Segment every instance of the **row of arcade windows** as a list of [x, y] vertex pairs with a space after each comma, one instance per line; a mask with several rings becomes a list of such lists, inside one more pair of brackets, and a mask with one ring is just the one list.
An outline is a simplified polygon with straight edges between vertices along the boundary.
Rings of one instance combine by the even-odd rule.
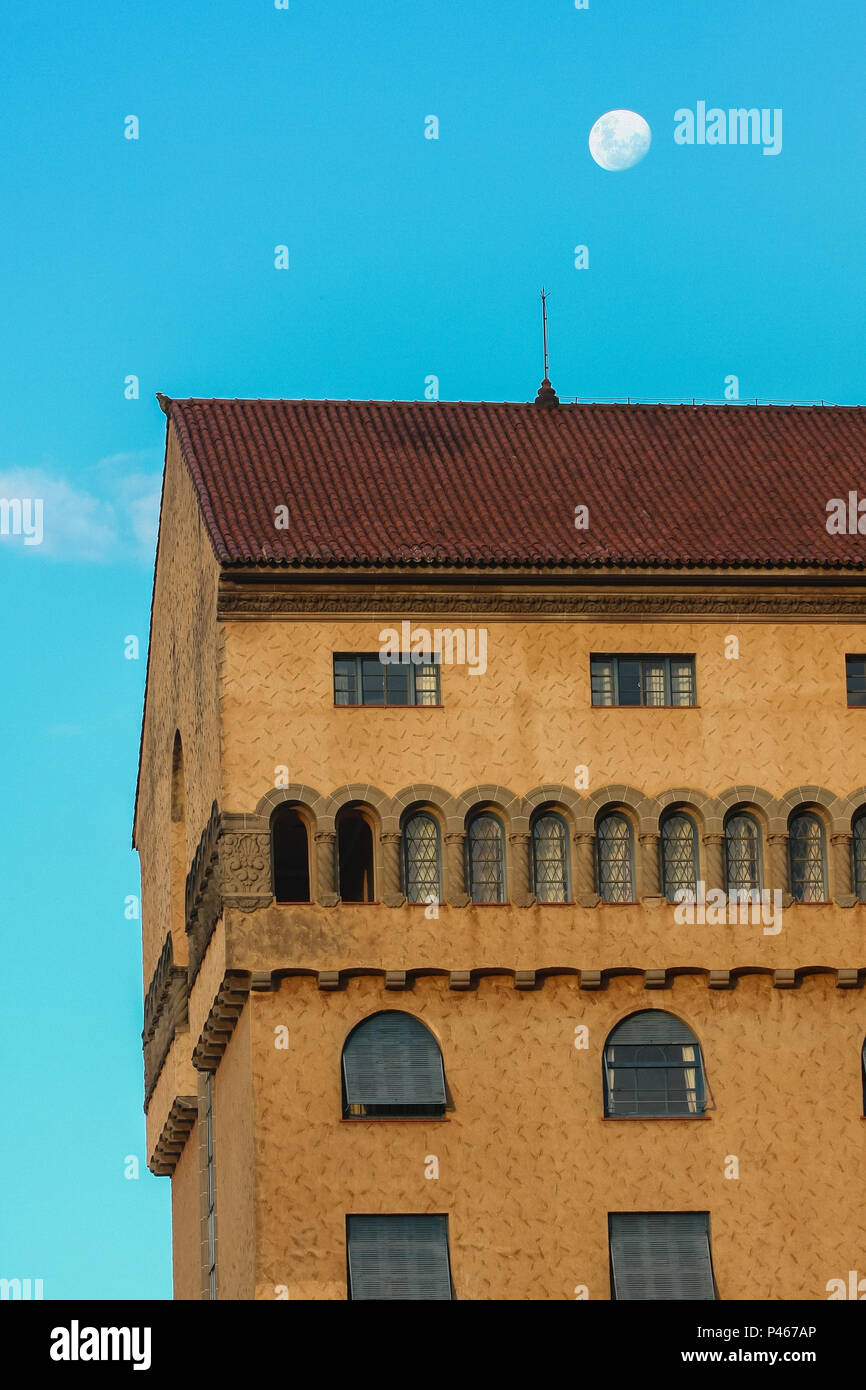
[[[502, 820], [492, 811], [481, 811], [468, 820], [465, 844], [466, 889], [475, 904], [507, 902], [505, 831]], [[546, 809], [535, 816], [530, 833], [532, 890], [540, 903], [572, 902], [568, 825], [561, 814]], [[599, 819], [595, 827], [596, 891], [605, 903], [635, 902], [634, 828], [629, 817], [615, 810]], [[406, 818], [402, 833], [403, 890], [409, 903], [422, 903], [442, 898], [442, 849], [439, 822], [427, 811], [419, 811]], [[788, 823], [789, 888], [794, 900], [811, 904], [828, 900], [826, 840], [825, 826], [818, 815], [809, 811], [793, 814]], [[276, 809], [272, 822], [274, 892], [278, 902], [306, 902], [310, 900], [308, 827], [298, 810], [288, 806]], [[336, 827], [340, 898], [345, 902], [356, 903], [375, 901], [373, 831], [363, 812], [352, 809], [341, 816]], [[696, 891], [700, 875], [697, 824], [689, 814], [676, 810], [661, 819], [659, 841], [661, 885], [667, 900], [676, 902], [678, 890]], [[764, 886], [762, 831], [755, 816], [743, 810], [728, 815], [724, 829], [724, 852], [727, 892], [761, 891]], [[858, 814], [852, 825], [853, 884], [857, 898], [866, 900], [866, 814]]]

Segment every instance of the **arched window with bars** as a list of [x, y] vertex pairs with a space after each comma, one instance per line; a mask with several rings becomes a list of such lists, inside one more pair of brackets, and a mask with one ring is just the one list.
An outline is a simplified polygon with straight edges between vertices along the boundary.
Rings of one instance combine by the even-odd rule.
[[568, 829], [564, 818], [557, 811], [545, 810], [537, 814], [533, 820], [531, 830], [533, 886], [534, 895], [539, 902], [565, 903], [570, 901], [570, 883], [568, 847]]
[[596, 827], [596, 862], [598, 895], [604, 902], [625, 903], [634, 902], [634, 860], [632, 827], [627, 817], [622, 812], [612, 812], [599, 820]]
[[699, 873], [697, 828], [692, 818], [683, 811], [672, 811], [662, 818], [660, 833], [661, 880], [664, 893], [669, 902], [677, 901], [677, 892], [684, 890], [696, 895]]
[[824, 827], [820, 818], [812, 812], [799, 812], [791, 816], [788, 827], [789, 882], [792, 896], [797, 902], [826, 902], [826, 860]]
[[439, 825], [436, 820], [429, 812], [419, 811], [407, 818], [403, 827], [403, 859], [405, 892], [408, 903], [423, 903], [441, 900], [441, 845]]
[[474, 815], [468, 823], [466, 841], [467, 865], [467, 881], [471, 900], [475, 903], [504, 903], [506, 899], [506, 882], [503, 826], [498, 817], [487, 811]]

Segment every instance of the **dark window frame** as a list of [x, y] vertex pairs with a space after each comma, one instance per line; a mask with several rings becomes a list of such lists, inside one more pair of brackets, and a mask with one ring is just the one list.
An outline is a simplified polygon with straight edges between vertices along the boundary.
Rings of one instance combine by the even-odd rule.
[[436, 902], [441, 902], [443, 885], [442, 839], [441, 830], [438, 820], [430, 811], [422, 808], [411, 811], [406, 815], [401, 828], [402, 850], [403, 889], [408, 903], [415, 905], [425, 905], [430, 900], [426, 897], [417, 898], [409, 896], [411, 887], [408, 828], [413, 821], [422, 819], [429, 822], [434, 826], [436, 834], [436, 854], [437, 876]]
[[[591, 705], [595, 708], [659, 708], [676, 709], [697, 708], [696, 653], [590, 653], [590, 683]], [[659, 704], [644, 699], [646, 692], [643, 664], [664, 662], [664, 702]], [[672, 685], [671, 664], [677, 662], [689, 664], [691, 675], [691, 700], [686, 703], [673, 703], [672, 698]], [[621, 698], [620, 664], [627, 662], [639, 663], [638, 688], [641, 699], [624, 701]], [[596, 698], [595, 680], [601, 678], [601, 673], [593, 669], [603, 663], [609, 663], [611, 667], [613, 701], [609, 704]]]
[[[760, 821], [752, 810], [737, 808], [729, 811], [725, 818], [723, 829], [723, 851], [725, 887], [725, 892], [729, 899], [732, 893], [762, 893], [764, 885], [763, 842], [763, 829]], [[748, 888], [738, 885], [732, 885], [731, 880], [728, 846], [730, 825], [737, 819], [745, 819], [753, 824], [757, 832], [757, 851], [756, 855], [757, 873], [757, 884]]]
[[[436, 1229], [435, 1223], [443, 1232], [444, 1237], [443, 1244], [447, 1268], [447, 1278], [449, 1289], [448, 1301], [456, 1300], [457, 1296], [454, 1285], [450, 1246], [450, 1220], [447, 1213], [347, 1213], [345, 1219], [346, 1277], [346, 1301], [358, 1301], [353, 1291], [351, 1256], [351, 1235], [353, 1222], [401, 1220], [419, 1220], [424, 1223], [430, 1223], [431, 1231]], [[401, 1293], [397, 1298], [401, 1301], [405, 1300], [405, 1293]]]
[[[846, 678], [846, 699], [848, 708], [861, 708], [866, 706], [866, 655], [845, 654]], [[862, 688], [852, 691], [852, 682], [862, 682]], [[860, 663], [862, 670], [852, 671], [852, 663]], [[852, 700], [852, 693], [859, 697]]]
[[[467, 819], [465, 842], [465, 867], [467, 891], [472, 905], [502, 905], [508, 903], [508, 870], [505, 826], [497, 811], [487, 808], [482, 808], [472, 812]], [[501, 873], [499, 884], [500, 894], [497, 898], [475, 897], [476, 890], [490, 886], [476, 883], [473, 868], [473, 829], [482, 819], [488, 819], [495, 823], [498, 829], [499, 862]]]
[[[334, 707], [403, 708], [436, 708], [442, 705], [441, 680], [441, 656], [437, 653], [429, 653], [430, 659], [419, 660], [412, 658], [407, 662], [382, 661], [378, 652], [334, 652], [332, 656], [332, 672]], [[382, 667], [382, 700], [365, 698], [364, 662], [376, 662]], [[434, 668], [437, 698], [432, 702], [419, 699], [418, 679], [421, 668]], [[389, 699], [388, 680], [388, 671], [406, 672], [408, 699]], [[349, 674], [337, 671], [338, 662], [355, 665], [351, 678], [351, 699], [338, 699], [337, 678], [349, 680]]]
[[[350, 1029], [343, 1042], [340, 1058], [341, 1088], [341, 1119], [350, 1121], [424, 1118], [430, 1120], [445, 1120], [448, 1107], [448, 1090], [441, 1045], [433, 1032], [421, 1018], [405, 1009], [378, 1009], [360, 1020]], [[399, 1017], [409, 1031], [408, 1036], [423, 1031], [436, 1051], [441, 1077], [443, 1097], [441, 1101], [409, 1102], [395, 1103], [372, 1101], [348, 1101], [349, 1090], [346, 1072], [346, 1051], [353, 1037], [367, 1027], [376, 1027], [374, 1020], [379, 1020], [385, 1015]]]
[[[827, 903], [829, 899], [828, 890], [828, 866], [826, 842], [826, 830], [822, 817], [813, 810], [808, 808], [797, 810], [789, 816], [787, 828], [789, 890], [796, 903]], [[792, 828], [797, 821], [811, 821], [818, 825], [820, 833], [821, 865], [821, 884], [822, 896], [816, 899], [798, 896], [797, 887], [805, 888], [805, 880], [800, 884], [795, 876], [794, 839]]]
[[[602, 903], [624, 905], [637, 903], [637, 896], [634, 827], [630, 818], [624, 811], [612, 808], [599, 814], [596, 821], [594, 836], [595, 844], [595, 859], [596, 891]], [[602, 846], [603, 838], [598, 832], [607, 821], [618, 820], [624, 822], [628, 831], [629, 885], [630, 896], [627, 898], [605, 897], [602, 891], [604, 885], [602, 871]]]

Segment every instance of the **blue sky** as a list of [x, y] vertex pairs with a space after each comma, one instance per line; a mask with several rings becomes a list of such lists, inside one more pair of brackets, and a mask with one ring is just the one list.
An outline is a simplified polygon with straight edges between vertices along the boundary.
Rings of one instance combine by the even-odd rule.
[[[551, 379], [562, 397], [720, 400], [732, 374], [743, 399], [863, 403], [865, 125], [860, 120], [866, 11], [856, 2], [684, 6], [681, 1], [592, 0], [579, 12], [571, 0], [447, 0], [427, 5], [292, 0], [286, 12], [267, 0], [126, 6], [48, 1], [7, 11], [0, 55], [0, 264], [2, 268], [0, 496], [44, 498], [44, 543], [0, 534], [3, 778], [0, 806], [0, 929], [6, 966], [0, 1078], [0, 1276], [43, 1278], [45, 1297], [170, 1298], [170, 1184], [146, 1171], [142, 1106], [140, 923], [124, 918], [124, 898], [139, 891], [130, 839], [164, 423], [153, 395], [420, 399], [432, 374], [444, 399], [532, 399], [541, 379], [539, 285], [550, 290]], [[770, 158], [757, 146], [676, 145], [673, 112], [697, 105], [783, 109], [783, 150]], [[633, 169], [607, 173], [589, 158], [587, 134], [599, 115], [620, 107], [642, 113], [652, 129], [651, 150]], [[141, 660], [123, 658], [127, 634], [141, 638]], [[589, 247], [589, 269], [574, 269], [574, 246]], [[274, 269], [275, 246], [289, 247], [289, 270]], [[139, 117], [139, 140], [124, 138], [126, 116]], [[427, 116], [439, 118], [439, 139], [424, 138]], [[125, 378], [138, 376], [139, 399], [125, 398]], [[128, 1155], [139, 1158], [138, 1180], [123, 1176]]]

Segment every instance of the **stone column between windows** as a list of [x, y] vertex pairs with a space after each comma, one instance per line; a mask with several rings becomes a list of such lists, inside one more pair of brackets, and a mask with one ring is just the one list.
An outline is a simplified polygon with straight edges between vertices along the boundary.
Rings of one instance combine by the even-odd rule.
[[600, 900], [596, 890], [595, 851], [595, 835], [591, 833], [575, 833], [573, 837], [574, 849], [574, 900], [582, 906], [591, 907], [596, 905]]
[[720, 833], [708, 833], [703, 836], [702, 841], [704, 849], [705, 871], [705, 887], [707, 892], [714, 890], [726, 891], [723, 848], [724, 844], [724, 836]]
[[405, 903], [406, 898], [402, 889], [401, 878], [400, 853], [402, 845], [402, 835], [398, 832], [385, 832], [380, 835], [382, 885], [377, 897], [388, 907], [397, 907]]
[[851, 849], [852, 839], [851, 834], [843, 833], [830, 835], [830, 866], [831, 881], [828, 885], [828, 897], [832, 896], [838, 905], [845, 907], [853, 906], [857, 900], [855, 885], [852, 878]]
[[660, 836], [658, 832], [639, 833], [638, 839], [640, 852], [637, 868], [638, 882], [636, 886], [638, 899], [650, 906], [661, 905], [664, 901], [661, 886], [659, 864], [659, 850]]
[[783, 905], [788, 905], [792, 900], [789, 889], [788, 838], [787, 832], [768, 833], [767, 840], [769, 851], [769, 875], [765, 874], [764, 887], [772, 891], [781, 890]]
[[466, 839], [465, 830], [455, 832], [447, 832], [444, 837], [446, 854], [445, 875], [445, 891], [448, 904], [455, 907], [462, 907], [467, 905], [469, 901], [467, 890], [465, 865]]
[[510, 833], [508, 837], [510, 849], [506, 883], [506, 899], [518, 907], [529, 907], [535, 900], [533, 889], [530, 880], [530, 834], [524, 831]]
[[330, 907], [339, 902], [339, 896], [336, 883], [336, 833], [332, 831], [317, 831], [314, 837], [316, 848], [317, 897], [319, 904]]

